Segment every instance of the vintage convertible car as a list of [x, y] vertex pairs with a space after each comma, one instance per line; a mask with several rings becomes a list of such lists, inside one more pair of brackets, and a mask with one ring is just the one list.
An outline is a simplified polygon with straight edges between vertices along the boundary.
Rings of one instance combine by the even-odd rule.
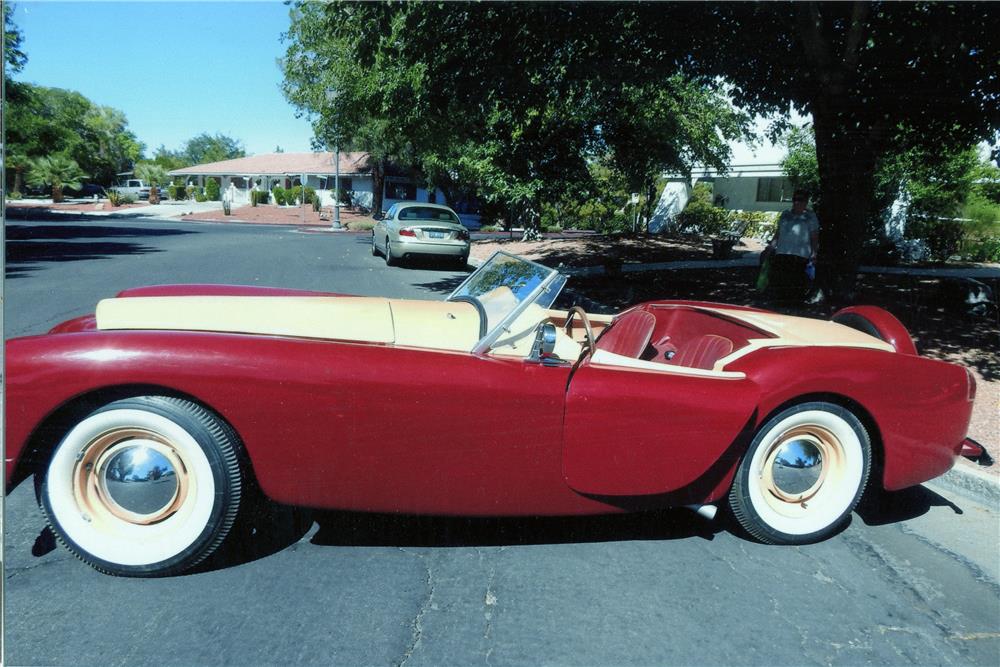
[[47, 334], [11, 340], [7, 348], [7, 489], [34, 473], [38, 497], [53, 531], [72, 552], [101, 571], [117, 575], [154, 576], [176, 573], [196, 565], [219, 547], [251, 495], [294, 506], [377, 512], [479, 516], [602, 514], [669, 506], [688, 506], [711, 518], [721, 502], [750, 536], [769, 543], [798, 544], [826, 538], [844, 524], [870, 482], [888, 490], [914, 485], [946, 472], [959, 455], [979, 453], [966, 434], [975, 392], [974, 377], [962, 367], [920, 357], [904, 327], [886, 311], [871, 307], [848, 308], [827, 322], [714, 303], [674, 301], [647, 302], [610, 317], [551, 308], [566, 279], [551, 268], [498, 252], [443, 301], [417, 301], [250, 287], [193, 285], [135, 288], [98, 303], [96, 313], [60, 324]]

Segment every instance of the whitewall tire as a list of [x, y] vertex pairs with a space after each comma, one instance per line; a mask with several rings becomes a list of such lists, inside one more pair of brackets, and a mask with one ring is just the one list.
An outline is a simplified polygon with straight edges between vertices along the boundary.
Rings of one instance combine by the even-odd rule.
[[125, 576], [162, 576], [181, 572], [203, 561], [221, 545], [237, 516], [244, 485], [237, 450], [239, 444], [236, 434], [220, 419], [195, 403], [171, 397], [146, 396], [116, 401], [98, 409], [71, 427], [55, 450], [39, 481], [39, 499], [53, 532], [76, 556], [104, 573]]
[[824, 539], [839, 530], [860, 500], [867, 483], [871, 466], [871, 446], [868, 433], [856, 416], [841, 406], [824, 402], [808, 402], [788, 408], [770, 419], [758, 431], [739, 467], [729, 497], [730, 507], [736, 520], [754, 538], [770, 544], [804, 544]]

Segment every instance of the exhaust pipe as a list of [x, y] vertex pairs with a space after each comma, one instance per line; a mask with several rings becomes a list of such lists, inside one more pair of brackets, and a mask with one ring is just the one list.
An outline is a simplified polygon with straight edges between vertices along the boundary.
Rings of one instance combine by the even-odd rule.
[[706, 519], [710, 521], [714, 519], [717, 513], [718, 509], [715, 505], [709, 504], [704, 505], [686, 505], [686, 507]]

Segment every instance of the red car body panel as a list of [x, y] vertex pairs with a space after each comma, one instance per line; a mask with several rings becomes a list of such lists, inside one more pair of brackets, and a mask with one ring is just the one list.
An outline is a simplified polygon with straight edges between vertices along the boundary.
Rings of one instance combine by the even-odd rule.
[[[593, 365], [586, 359], [575, 368], [528, 363], [520, 359], [384, 345], [256, 335], [169, 331], [98, 331], [92, 314], [57, 325], [50, 334], [7, 342], [7, 488], [25, 474], [32, 455], [40, 425], [67, 403], [94, 392], [126, 387], [141, 393], [169, 392], [185, 395], [208, 406], [231, 424], [242, 439], [255, 476], [266, 496], [284, 503], [329, 509], [487, 516], [600, 514], [641, 507], [718, 501], [728, 492], [736, 467], [755, 430], [780, 407], [807, 397], [846, 402], [860, 408], [881, 448], [883, 487], [899, 490], [945, 472], [958, 456], [972, 410], [970, 375], [961, 367], [908, 354], [836, 347], [764, 348], [735, 360], [725, 370], [745, 373], [745, 378], [703, 377]], [[168, 285], [127, 290], [121, 296], [251, 295], [331, 296], [335, 293], [236, 286]], [[717, 306], [722, 304], [671, 301], [645, 304], [646, 309], [660, 305]], [[725, 321], [733, 338], [743, 326]], [[874, 321], [880, 331], [892, 321]]]
[[972, 412], [970, 377], [964, 368], [944, 362], [909, 355], [869, 350], [830, 347], [814, 348], [764, 349], [734, 362], [730, 370], [742, 371], [759, 386], [770, 388], [762, 393], [758, 411], [763, 419], [784, 404], [804, 396], [834, 396], [848, 399], [870, 415], [878, 432], [872, 436], [882, 443], [883, 460], [882, 483], [885, 489], [897, 490], [931, 479], [949, 470], [959, 453]]
[[153, 331], [99, 332], [25, 338], [8, 342], [8, 481], [32, 429], [66, 400], [106, 387], [143, 385], [183, 393], [217, 411], [240, 433], [262, 491], [274, 500], [303, 506], [389, 512], [480, 515], [585, 514], [621, 511], [615, 507], [575, 493], [563, 482], [561, 460], [563, 403], [570, 368], [527, 364], [519, 359], [499, 359], [468, 354], [277, 337]]
[[581, 492], [603, 495], [642, 495], [674, 492], [688, 486], [707, 472], [726, 452], [753, 414], [758, 402], [758, 388], [751, 380], [690, 376], [660, 372], [592, 365], [588, 358], [574, 375], [567, 395], [563, 465], [567, 484]]

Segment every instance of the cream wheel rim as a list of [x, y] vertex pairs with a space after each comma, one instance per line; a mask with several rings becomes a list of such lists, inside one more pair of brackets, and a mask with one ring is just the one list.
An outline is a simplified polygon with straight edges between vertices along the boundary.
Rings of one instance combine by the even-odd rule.
[[[124, 408], [97, 413], [83, 420], [68, 433], [57, 448], [46, 471], [45, 495], [50, 511], [67, 538], [97, 558], [122, 565], [148, 565], [162, 562], [180, 554], [197, 541], [211, 521], [216, 502], [216, 485], [212, 467], [203, 449], [186, 429], [171, 419], [147, 410]], [[139, 488], [138, 497], [132, 489], [127, 492], [115, 482], [124, 481], [108, 470], [129, 456], [155, 462], [161, 468], [168, 468], [174, 474], [145, 479], [151, 483], [173, 477], [144, 489], [143, 475], [131, 482]], [[151, 492], [153, 486], [163, 487]]]
[[863, 479], [864, 471], [864, 454], [857, 434], [848, 422], [837, 415], [824, 410], [808, 410], [791, 415], [771, 428], [753, 454], [750, 470], [749, 496], [754, 509], [763, 521], [773, 529], [789, 534], [802, 535], [822, 530], [835, 522], [852, 506]]

